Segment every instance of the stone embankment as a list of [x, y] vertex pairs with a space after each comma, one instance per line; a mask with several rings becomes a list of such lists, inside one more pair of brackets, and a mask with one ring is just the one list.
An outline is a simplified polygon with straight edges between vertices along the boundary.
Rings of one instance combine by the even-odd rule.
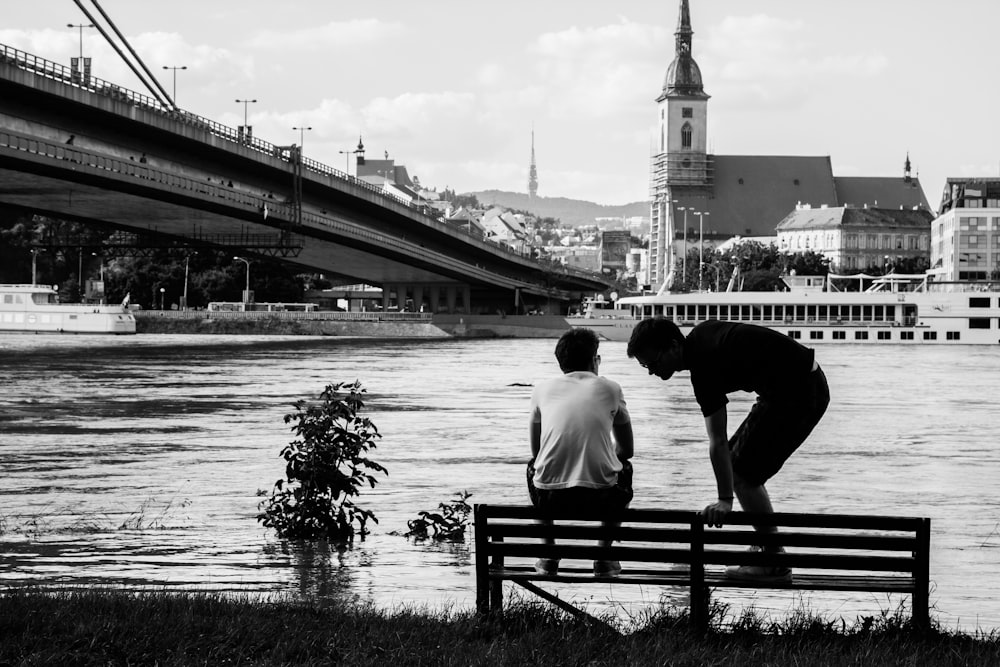
[[329, 313], [227, 313], [223, 316], [205, 311], [136, 311], [137, 333], [144, 334], [291, 335], [394, 338], [555, 338], [569, 327], [561, 316], [521, 316], [440, 314], [420, 319], [366, 319], [362, 320], [334, 318]]

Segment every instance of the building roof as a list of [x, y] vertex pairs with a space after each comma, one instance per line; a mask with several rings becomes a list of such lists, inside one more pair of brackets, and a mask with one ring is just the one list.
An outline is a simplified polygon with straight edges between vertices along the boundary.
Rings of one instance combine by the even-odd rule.
[[847, 226], [886, 229], [904, 229], [930, 231], [933, 215], [931, 211], [925, 208], [860, 208], [841, 206], [837, 207], [800, 207], [788, 214], [777, 226], [777, 232], [828, 229]]
[[[901, 177], [834, 177], [829, 156], [749, 156], [713, 155], [713, 185], [709, 194], [686, 194], [680, 189], [675, 206], [709, 213], [704, 218], [705, 234], [759, 236], [773, 235], [777, 224], [800, 205], [810, 205], [816, 211], [823, 205], [836, 208], [847, 205], [860, 209], [866, 205], [886, 209], [922, 207], [930, 210], [918, 179], [905, 180]], [[683, 214], [675, 209], [675, 224], [678, 230], [684, 228]], [[687, 227], [697, 229], [699, 217], [688, 215]]]
[[901, 177], [834, 177], [838, 200], [838, 204], [862, 207], [866, 205], [870, 207], [893, 208], [903, 207], [910, 208], [916, 206], [931, 209], [917, 177], [907, 180]]
[[[675, 196], [677, 207], [690, 207], [694, 210], [709, 213], [704, 218], [704, 229], [706, 233], [726, 235], [763, 236], [772, 235], [776, 224], [800, 203], [837, 205], [837, 199], [829, 156], [743, 156], [717, 155], [713, 157], [714, 183], [711, 194]], [[687, 215], [687, 227], [697, 230], [699, 221], [697, 216]], [[675, 224], [679, 230], [685, 225], [683, 213], [675, 212]]]

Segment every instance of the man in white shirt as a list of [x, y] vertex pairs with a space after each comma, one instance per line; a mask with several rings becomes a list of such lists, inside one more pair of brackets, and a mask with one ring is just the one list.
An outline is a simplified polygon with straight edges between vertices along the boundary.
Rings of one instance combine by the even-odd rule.
[[[555, 354], [564, 375], [539, 383], [533, 391], [530, 406], [530, 442], [534, 473], [528, 478], [532, 501], [541, 512], [574, 509], [611, 515], [627, 507], [632, 498], [630, 459], [633, 455], [634, 447], [630, 417], [621, 388], [616, 382], [597, 375], [600, 358], [598, 353], [599, 339], [591, 329], [577, 328], [564, 333], [557, 343]], [[600, 576], [616, 576], [622, 569], [617, 561], [599, 560], [594, 562], [594, 572]], [[559, 560], [539, 559], [534, 568], [542, 574], [557, 574]]]

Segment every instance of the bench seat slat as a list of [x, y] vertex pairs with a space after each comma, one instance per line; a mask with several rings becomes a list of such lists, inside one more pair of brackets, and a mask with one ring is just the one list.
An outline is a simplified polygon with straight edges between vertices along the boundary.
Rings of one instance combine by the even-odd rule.
[[[914, 586], [914, 578], [907, 576], [856, 576], [841, 574], [796, 573], [791, 582], [759, 582], [730, 579], [720, 572], [707, 571], [704, 583], [711, 588], [726, 588], [731, 587], [764, 589], [819, 590], [855, 592], [911, 593]], [[626, 570], [617, 577], [599, 577], [584, 568], [564, 570], [555, 575], [538, 575], [533, 569], [524, 567], [508, 567], [501, 570], [491, 570], [490, 579], [498, 580], [606, 584], [650, 585], [688, 587], [691, 583], [689, 570]]]

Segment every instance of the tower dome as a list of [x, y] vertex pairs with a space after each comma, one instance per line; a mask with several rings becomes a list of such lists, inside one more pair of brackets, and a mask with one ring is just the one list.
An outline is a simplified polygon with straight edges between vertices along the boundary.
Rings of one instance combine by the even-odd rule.
[[704, 92], [701, 72], [691, 53], [691, 45], [693, 33], [690, 22], [690, 16], [688, 0], [682, 0], [681, 4], [677, 30], [675, 34], [675, 57], [668, 67], [664, 81], [662, 93], [667, 96], [708, 97]]

